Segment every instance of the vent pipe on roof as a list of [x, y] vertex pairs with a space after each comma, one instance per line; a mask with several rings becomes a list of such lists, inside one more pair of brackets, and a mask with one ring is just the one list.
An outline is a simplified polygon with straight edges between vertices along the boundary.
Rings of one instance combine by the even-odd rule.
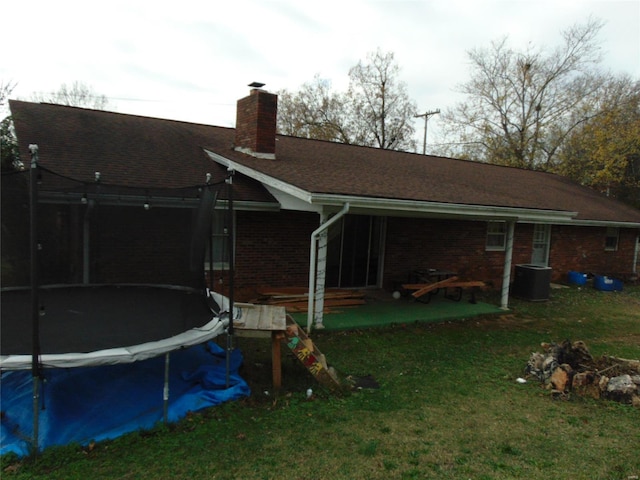
[[275, 159], [276, 142], [277, 96], [260, 88], [265, 85], [254, 81], [251, 85], [252, 89], [249, 96], [240, 99], [237, 103], [235, 150], [244, 153], [260, 158]]

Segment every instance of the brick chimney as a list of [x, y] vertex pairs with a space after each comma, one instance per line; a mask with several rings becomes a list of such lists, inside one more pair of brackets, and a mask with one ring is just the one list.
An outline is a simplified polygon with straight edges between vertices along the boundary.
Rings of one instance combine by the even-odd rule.
[[275, 159], [276, 139], [277, 104], [277, 95], [268, 92], [259, 88], [253, 88], [247, 97], [238, 100], [237, 107], [235, 144], [235, 150], [260, 158]]

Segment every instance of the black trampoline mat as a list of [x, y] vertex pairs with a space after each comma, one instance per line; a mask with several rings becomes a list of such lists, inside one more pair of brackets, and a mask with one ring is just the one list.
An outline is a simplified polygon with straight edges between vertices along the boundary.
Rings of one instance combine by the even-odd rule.
[[[43, 307], [40, 317], [40, 334], [41, 354], [83, 353], [112, 348], [131, 346], [172, 337], [189, 329], [205, 325], [213, 316], [204, 294], [196, 290], [156, 286], [67, 286], [39, 289], [39, 304]], [[30, 290], [19, 290], [1, 291], [0, 355], [32, 354], [32, 312]]]

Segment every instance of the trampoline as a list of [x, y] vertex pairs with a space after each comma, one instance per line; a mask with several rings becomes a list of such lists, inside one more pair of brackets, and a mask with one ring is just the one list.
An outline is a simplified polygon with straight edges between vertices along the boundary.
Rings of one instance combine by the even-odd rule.
[[[232, 228], [233, 208], [231, 184], [232, 171], [219, 183], [210, 183], [211, 175], [207, 173], [206, 184], [164, 190], [128, 185], [108, 185], [97, 171], [93, 180], [75, 180], [39, 165], [36, 146], [29, 171], [16, 172], [28, 193], [3, 198], [2, 211], [19, 211], [26, 202], [29, 206], [29, 231], [16, 244], [29, 246], [22, 269], [29, 271], [30, 285], [0, 288], [0, 371], [2, 375], [2, 452], [36, 453], [43, 447], [75, 441], [84, 442], [152, 426], [156, 420], [174, 421], [189, 412], [249, 394], [247, 384], [237, 374], [241, 353], [232, 348], [233, 325], [229, 313], [240, 319], [241, 311], [233, 303], [233, 261], [228, 262], [228, 297], [206, 288], [205, 261], [207, 250], [213, 252], [211, 222], [219, 192], [227, 185], [224, 246], [233, 259]], [[227, 346], [214, 354], [210, 340], [226, 334]], [[113, 410], [117, 410], [118, 425], [105, 422]], [[181, 371], [170, 370], [170, 353], [174, 356]], [[45, 394], [55, 404], [57, 408], [46, 408]], [[102, 411], [105, 421], [93, 420]], [[169, 389], [179, 394], [170, 398]], [[69, 429], [79, 432], [70, 437]], [[84, 431], [83, 424], [93, 427]]]
[[[40, 350], [39, 363], [45, 368], [91, 366], [128, 363], [161, 355], [176, 349], [203, 343], [225, 332], [228, 321], [220, 319], [207, 296], [196, 289], [186, 287], [153, 285], [59, 285], [40, 287]], [[27, 287], [2, 290], [0, 329], [2, 333], [0, 348], [0, 370], [30, 369], [32, 365], [31, 291]]]

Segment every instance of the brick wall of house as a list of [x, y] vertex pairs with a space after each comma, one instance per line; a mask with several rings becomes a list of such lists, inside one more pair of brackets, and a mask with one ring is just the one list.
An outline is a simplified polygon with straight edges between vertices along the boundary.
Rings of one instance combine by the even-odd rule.
[[[477, 222], [399, 218], [388, 218], [385, 257], [385, 273], [382, 285], [389, 290], [396, 281], [407, 281], [410, 270], [431, 268], [456, 271], [462, 279], [482, 280], [488, 282], [495, 288], [500, 288], [502, 282], [504, 255], [503, 251], [485, 251], [487, 222]], [[569, 270], [612, 275], [618, 275], [631, 272], [635, 240], [638, 231], [630, 229], [620, 229], [618, 251], [608, 252], [604, 249], [606, 228], [588, 227], [552, 226], [549, 264], [552, 268], [552, 281], [564, 281]], [[516, 224], [512, 265], [530, 264], [534, 229], [532, 224]]]
[[[255, 297], [257, 289], [261, 287], [296, 286], [308, 286], [310, 235], [319, 226], [319, 215], [312, 213], [286, 211], [278, 212], [258, 212], [236, 211], [236, 246], [235, 267], [236, 271], [234, 288], [235, 296], [238, 301], [247, 301]], [[228, 284], [228, 273], [215, 271], [214, 288], [219, 291], [226, 291]]]
[[[192, 212], [187, 209], [140, 208], [103, 206], [92, 213], [91, 282], [96, 283], [122, 282], [127, 283], [160, 283], [190, 285], [198, 280], [188, 267]], [[504, 252], [485, 250], [487, 223], [483, 222], [397, 218], [388, 218], [383, 287], [390, 290], [395, 281], [407, 281], [410, 270], [431, 268], [457, 271], [461, 278], [487, 281], [495, 288], [501, 288]], [[271, 212], [237, 211], [235, 297], [240, 301], [247, 301], [255, 297], [257, 288], [268, 286], [304, 286], [308, 284], [310, 234], [319, 224], [318, 214], [291, 211]], [[569, 270], [615, 275], [631, 272], [637, 229], [620, 229], [618, 251], [609, 252], [604, 249], [606, 231], [604, 227], [552, 226], [549, 265], [553, 268], [553, 281], [564, 281]], [[82, 222], [85, 206], [47, 206], [43, 208], [42, 255], [42, 275], [44, 283], [80, 282], [82, 278]], [[516, 224], [512, 265], [530, 263], [533, 225]], [[215, 271], [213, 285], [216, 290], [225, 291], [228, 285], [228, 274]]]
[[[387, 225], [387, 238], [385, 256], [385, 272], [383, 284], [384, 288], [391, 288], [394, 281], [407, 279], [411, 269], [434, 269], [455, 271], [464, 280], [484, 280], [497, 287], [501, 285], [504, 257], [504, 252], [486, 251], [485, 247], [487, 226], [486, 222], [463, 222], [459, 221], [401, 218], [389, 218]], [[514, 262], [523, 262], [526, 254], [523, 245], [531, 243], [532, 228], [516, 229], [515, 246], [513, 256]]]
[[598, 227], [551, 226], [551, 240], [550, 263], [554, 270], [554, 278], [564, 279], [568, 271], [572, 270], [581, 272], [624, 277], [633, 271], [633, 257], [636, 239], [639, 232], [633, 229], [619, 229], [618, 251], [605, 251], [606, 227]]

